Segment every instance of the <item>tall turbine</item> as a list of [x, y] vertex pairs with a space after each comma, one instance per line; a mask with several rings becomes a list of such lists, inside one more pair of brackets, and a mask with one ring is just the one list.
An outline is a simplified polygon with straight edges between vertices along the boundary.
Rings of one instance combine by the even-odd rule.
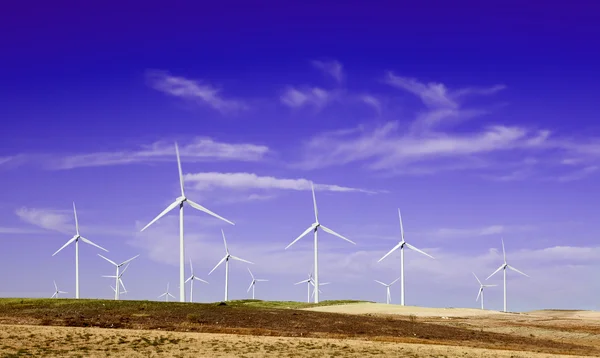
[[109, 251], [103, 248], [89, 240], [81, 236], [79, 232], [78, 220], [74, 201], [73, 205], [74, 215], [75, 219], [76, 233], [71, 239], [51, 256], [54, 256], [63, 249], [71, 243], [75, 242], [75, 255], [76, 277], [76, 287], [75, 298], [79, 300], [79, 244], [78, 246], [79, 240], [96, 247], [107, 252]]
[[390, 305], [391, 301], [390, 286], [392, 285], [400, 279], [400, 277], [396, 279], [389, 284], [386, 284], [380, 281], [376, 280], [375, 281], [380, 284], [386, 287], [386, 303]]
[[[314, 282], [317, 288], [319, 286], [318, 267], [318, 229], [321, 228], [326, 232], [340, 238], [353, 244], [355, 244], [354, 242], [337, 233], [321, 224], [318, 219], [318, 213], [313, 183], [311, 181], [311, 185], [313, 200], [315, 216], [315, 222], [298, 237], [288, 245], [285, 249], [287, 249], [303, 237], [310, 233], [312, 231], [314, 234], [314, 271], [315, 273], [314, 278]], [[319, 303], [319, 291], [315, 290], [315, 303]]]
[[489, 287], [494, 287], [498, 285], [485, 285], [481, 283], [481, 282], [475, 274], [474, 272], [473, 274], [480, 285], [480, 288], [476, 299], [476, 303], [478, 301], [481, 296], [481, 309], [484, 310], [484, 288]]
[[527, 277], [529, 277], [529, 276], [510, 265], [508, 263], [507, 265], [505, 249], [503, 239], [502, 240], [502, 246], [504, 262], [501, 266], [488, 277], [487, 276], [486, 280], [490, 278], [495, 274], [501, 270], [503, 270], [503, 274], [504, 302], [504, 312], [507, 312], [507, 300], [506, 291], [507, 293], [506, 286], [506, 268], [508, 268]]
[[185, 263], [184, 246], [183, 214], [184, 203], [188, 203], [191, 207], [224, 221], [234, 226], [234, 223], [220, 216], [186, 197], [184, 191], [184, 184], [178, 147], [177, 143], [175, 143], [176, 154], [177, 158], [181, 192], [181, 196], [179, 197], [170, 205], [140, 231], [143, 231], [174, 208], [179, 207], [180, 235], [180, 283], [179, 287], [180, 291], [180, 302], [185, 302], [185, 288], [184, 284], [185, 276], [185, 271], [184, 267]]
[[104, 276], [102, 277], [115, 278], [115, 300], [119, 300], [119, 292], [120, 290], [118, 289], [121, 278], [126, 269], [125, 268], [121, 274], [120, 273], [120, 267], [126, 264], [127, 264], [139, 256], [141, 256], [139, 254], [119, 264], [118, 264], [111, 260], [100, 254], [97, 255], [99, 256], [107, 261], [116, 267], [116, 272], [115, 276]]
[[175, 298], [176, 297], [169, 293], [169, 282], [167, 285], [167, 289], [165, 293], [161, 294], [158, 298], [165, 297], [165, 301], [168, 302], [169, 302], [169, 297]]
[[61, 291], [59, 290], [55, 281], [53, 281], [54, 283], [55, 291], [53, 295], [52, 294], [51, 298], [59, 298], [59, 294], [62, 293], [69, 293], [65, 291]]
[[251, 288], [252, 290], [252, 299], [255, 299], [255, 288], [256, 282], [265, 282], [269, 280], [267, 279], [256, 279], [248, 267], [248, 270], [252, 278], [252, 280], [250, 285], [248, 288], [247, 292], [249, 292]]
[[225, 236], [223, 230], [221, 230], [222, 232], [223, 239], [226, 252], [225, 256], [219, 262], [209, 273], [209, 275], [221, 264], [225, 261], [225, 301], [228, 301], [228, 288], [229, 266], [229, 258], [243, 262], [249, 263], [250, 264], [254, 264], [251, 262], [232, 255], [229, 252], [227, 245]]
[[193, 302], [193, 290], [194, 280], [197, 280], [202, 282], [208, 284], [208, 282], [194, 275], [193, 267], [191, 258], [190, 257], [190, 262], [191, 276], [184, 282], [186, 283], [189, 281], [191, 281], [190, 295], [190, 301], [188, 302]]
[[417, 248], [407, 243], [404, 238], [404, 233], [402, 219], [400, 209], [398, 209], [399, 217], [400, 221], [401, 235], [401, 241], [387, 253], [377, 261], [380, 262], [384, 259], [389, 255], [398, 249], [400, 249], [401, 261], [401, 277], [400, 275], [401, 283], [401, 305], [404, 306], [405, 304], [405, 297], [404, 274], [404, 248], [405, 246], [411, 249], [429, 257], [433, 259], [432, 256]]

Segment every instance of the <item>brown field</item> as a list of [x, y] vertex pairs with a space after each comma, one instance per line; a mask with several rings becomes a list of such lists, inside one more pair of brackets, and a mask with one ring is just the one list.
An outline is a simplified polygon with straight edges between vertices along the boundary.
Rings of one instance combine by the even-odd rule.
[[600, 315], [594, 312], [572, 311], [538, 311], [525, 314], [510, 314], [469, 309], [438, 309], [364, 303], [329, 302], [318, 306], [289, 302], [233, 301], [226, 305], [152, 302], [146, 301], [62, 300], [34, 299], [0, 299], [0, 357], [21, 356], [161, 356], [302, 357], [391, 356], [414, 357], [554, 357], [561, 355], [600, 356]]

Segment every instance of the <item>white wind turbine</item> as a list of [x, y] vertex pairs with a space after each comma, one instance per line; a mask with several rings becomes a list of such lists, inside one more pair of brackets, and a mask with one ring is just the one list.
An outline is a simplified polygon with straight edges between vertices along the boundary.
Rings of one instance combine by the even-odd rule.
[[255, 299], [255, 288], [256, 282], [265, 282], [269, 280], [267, 279], [256, 279], [248, 267], [248, 270], [252, 278], [252, 280], [250, 285], [248, 288], [247, 292], [249, 292], [251, 288], [252, 290], [252, 299]]
[[[314, 234], [314, 269], [315, 273], [314, 278], [314, 282], [318, 288], [319, 284], [318, 269], [318, 229], [321, 228], [326, 232], [340, 238], [353, 244], [355, 244], [354, 242], [337, 233], [321, 224], [318, 219], [318, 213], [313, 183], [311, 181], [311, 185], [313, 200], [315, 216], [315, 222], [298, 237], [288, 245], [285, 249], [287, 249], [303, 237], [310, 233], [312, 231]], [[316, 290], [315, 299], [315, 303], [319, 303], [319, 290]]]
[[169, 301], [169, 297], [175, 298], [176, 297], [169, 293], [169, 282], [167, 285], [167, 289], [165, 293], [161, 294], [158, 298], [165, 297], [165, 301], [167, 302]]
[[311, 294], [310, 290], [313, 279], [312, 281], [312, 273], [309, 273], [308, 275], [308, 279], [300, 281], [294, 284], [295, 285], [301, 284], [303, 283], [307, 283], [307, 303], [310, 303], [311, 295]]
[[474, 272], [473, 274], [480, 285], [480, 288], [476, 299], [476, 303], [478, 301], [481, 296], [481, 308], [483, 311], [484, 307], [484, 288], [489, 287], [494, 287], [498, 285], [485, 285], [481, 283], [481, 282], [475, 274]]
[[[315, 284], [314, 281], [311, 281], [310, 283], [313, 287], [312, 297], [314, 298], [316, 294]], [[319, 287], [322, 286], [330, 284], [330, 282], [327, 282], [323, 283], [319, 283]], [[319, 288], [318, 291], [319, 293], [323, 293], [322, 292]]]
[[495, 274], [501, 270], [503, 270], [503, 276], [504, 296], [504, 312], [507, 312], [506, 283], [506, 268], [508, 268], [527, 277], [531, 277], [515, 268], [510, 265], [507, 264], [504, 243], [502, 238], [502, 246], [504, 262], [501, 266], [488, 277], [487, 276], [486, 280], [490, 278]]
[[251, 262], [232, 255], [229, 252], [227, 245], [225, 236], [223, 230], [221, 230], [222, 232], [223, 239], [226, 252], [225, 256], [219, 262], [209, 273], [209, 275], [221, 264], [225, 261], [225, 301], [228, 301], [228, 288], [229, 266], [229, 258], [243, 262], [249, 263], [250, 264], [254, 264]]
[[69, 293], [65, 291], [61, 291], [59, 290], [55, 281], [52, 282], [54, 282], [55, 290], [54, 294], [50, 297], [53, 298], [59, 298], [59, 294], [62, 293], [66, 293], [64, 294]]
[[[110, 275], [104, 275], [101, 277], [110, 278], [115, 278], [116, 282], [116, 288], [111, 287], [115, 293], [115, 296], [118, 297], [120, 291], [119, 284], [119, 282], [122, 288], [123, 286], [124, 293], [128, 293], [121, 278], [129, 266], [129, 262], [119, 274], [114, 276]], [[119, 298], [114, 298], [117, 299]]]
[[390, 305], [391, 301], [390, 286], [392, 285], [400, 279], [400, 277], [396, 279], [389, 284], [386, 284], [380, 281], [376, 280], [375, 281], [380, 284], [386, 287], [386, 303]]
[[401, 277], [400, 275], [401, 283], [401, 305], [404, 306], [405, 304], [405, 297], [404, 274], [404, 248], [405, 246], [411, 249], [429, 257], [433, 259], [432, 256], [417, 248], [407, 243], [404, 238], [404, 233], [402, 219], [400, 209], [398, 209], [399, 217], [400, 221], [401, 235], [401, 241], [387, 253], [377, 261], [380, 262], [392, 253], [398, 249], [400, 249], [401, 263]]
[[75, 221], [76, 230], [76, 234], [71, 239], [51, 256], [54, 256], [63, 249], [67, 246], [73, 242], [75, 242], [75, 255], [76, 277], [76, 287], [75, 298], [79, 300], [79, 244], [78, 246], [79, 240], [96, 247], [107, 252], [107, 250], [87, 239], [81, 236], [79, 232], [78, 220], [74, 201], [73, 206]]
[[[100, 254], [97, 255], [99, 256], [115, 266], [116, 268], [116, 272], [115, 276], [104, 276], [102, 277], [115, 278], [115, 300], [119, 300], [119, 281], [122, 284], [121, 278], [123, 274], [129, 265], [128, 264], [120, 275], [120, 267], [126, 264], [127, 264], [139, 256], [141, 256], [139, 254], [119, 264], [118, 264], [111, 260]], [[124, 284], [123, 286], [124, 290], [125, 290]]]
[[184, 184], [178, 147], [177, 143], [175, 143], [176, 154], [177, 158], [181, 192], [181, 196], [179, 197], [162, 212], [140, 231], [143, 231], [163, 216], [173, 209], [179, 206], [180, 236], [180, 283], [179, 287], [180, 291], [180, 302], [185, 302], [185, 288], [184, 284], [185, 276], [184, 267], [185, 261], [184, 248], [183, 213], [184, 203], [188, 203], [191, 207], [220, 219], [234, 226], [234, 223], [220, 216], [186, 197], [184, 191]]
[[183, 283], [188, 283], [186, 282], [191, 281], [190, 296], [190, 301], [188, 302], [193, 302], [193, 290], [194, 280], [197, 280], [202, 282], [208, 284], [208, 282], [194, 275], [193, 267], [191, 258], [190, 257], [190, 262], [191, 276]]

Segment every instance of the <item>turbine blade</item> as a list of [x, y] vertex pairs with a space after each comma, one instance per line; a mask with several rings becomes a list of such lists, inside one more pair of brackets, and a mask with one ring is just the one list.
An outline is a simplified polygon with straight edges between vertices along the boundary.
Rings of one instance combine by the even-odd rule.
[[128, 263], [124, 268], [122, 272], [119, 274], [119, 278], [122, 277], [125, 272], [129, 266], [130, 264]]
[[136, 258], [140, 256], [139, 254], [123, 262], [118, 266], [120, 266], [124, 265], [130, 262]]
[[286, 249], [290, 247], [299, 240], [303, 237], [307, 235], [309, 233], [314, 230], [314, 225], [312, 225], [307, 229], [299, 236], [287, 246], [286, 246], [285, 250]]
[[142, 232], [151, 225], [165, 215], [170, 211], [181, 204], [181, 199], [178, 198], [177, 200], [170, 205], [165, 209], [157, 216], [151, 221], [143, 228], [141, 229], [141, 233]]
[[109, 278], [117, 278], [117, 276], [112, 275], [114, 276], [103, 275], [100, 277]]
[[115, 292], [116, 292], [116, 289], [111, 285], [109, 285], [110, 288]]
[[395, 246], [388, 252], [382, 257], [377, 261], [380, 262], [392, 253], [398, 249], [402, 246], [403, 242], [400, 242]]
[[326, 282], [322, 283], [319, 283], [319, 286], [326, 285], [330, 284], [330, 282]]
[[52, 282], [54, 282], [55, 290], [58, 291], [58, 288], [55, 281]]
[[104, 248], [83, 237], [80, 237], [82, 241], [86, 243], [96, 247], [106, 252], [108, 252], [109, 251]]
[[324, 230], [324, 231], [329, 233], [353, 244], [356, 245], [354, 242], [337, 233], [330, 229], [322, 225], [319, 226]]
[[492, 285], [481, 285], [484, 287], [495, 287], [498, 285], [494, 284]]
[[189, 278], [184, 281], [184, 283], [187, 283], [195, 277], [193, 275], [189, 277]]
[[504, 259], [504, 263], [506, 263], [505, 244], [504, 246], [503, 238], [501, 239], [502, 245], [503, 255]]
[[483, 290], [480, 286], [480, 288], [478, 292], [477, 299], [476, 297], [476, 302], [478, 301], [481, 294]]
[[236, 225], [233, 222], [226, 219], [213, 212], [197, 203], [188, 199], [187, 200], [187, 201], [192, 207], [196, 209], [204, 212], [215, 217], [232, 225]]
[[53, 254], [52, 256], [54, 256], [63, 249], [67, 246], [73, 242], [77, 239], [77, 236], [75, 236], [72, 238]]
[[315, 193], [314, 189], [314, 185], [312, 181], [311, 182], [311, 187], [313, 199], [314, 208], [315, 216], [315, 222], [318, 222], [318, 211], [317, 206]]
[[204, 283], [208, 284], [210, 283], [198, 277], [195, 277], [194, 275], [194, 279], [200, 281]]
[[249, 286], [247, 290], [248, 293], [254, 284], [254, 279]]
[[270, 280], [267, 279], [255, 279], [256, 282], [266, 282]]
[[179, 151], [177, 142], [175, 142], [175, 147], [177, 159], [178, 166], [178, 170], [180, 182], [181, 192], [182, 197], [184, 197], [185, 196], [184, 191], [184, 182], [183, 177], [181, 164]]
[[418, 252], [431, 258], [434, 259], [434, 257], [415, 247], [407, 243], [406, 242], [406, 246], [411, 249]]
[[64, 294], [69, 293], [65, 291], [58, 291], [59, 293], [63, 293]]
[[508, 268], [527, 277], [531, 277], [526, 274], [513, 267], [509, 265], [507, 265]]
[[404, 240], [404, 234], [402, 218], [400, 209], [398, 208], [399, 217], [401, 232], [401, 236], [403, 242]]
[[168, 294], [166, 293], [164, 293], [160, 295], [156, 298], [160, 298]]
[[210, 271], [208, 275], [209, 275], [221, 264], [226, 260], [227, 256], [226, 256], [224, 257], [223, 257], [215, 267]]
[[482, 284], [480, 280], [478, 278], [474, 272], [472, 272], [472, 273], [480, 285]]
[[96, 254], [99, 256], [115, 266], [120, 266], [117, 264], [113, 261], [100, 254]]
[[171, 294], [169, 292], [168, 294], [170, 297], [174, 298], [176, 297]]
[[400, 278], [399, 276], [398, 278], [397, 278], [388, 285], [390, 286], [397, 282]]
[[125, 286], [122, 280], [119, 278], [119, 282], [123, 288], [123, 290], [126, 292], [127, 291]]
[[309, 279], [305, 280], [299, 282], [293, 284], [296, 285], [304, 283], [311, 282], [311, 280]]
[[222, 235], [223, 239], [226, 252], [226, 254], [229, 254], [228, 247], [226, 241], [226, 237], [225, 237], [223, 229], [220, 231], [222, 231]]
[[254, 277], [250, 269], [248, 268], [247, 268], [253, 280], [254, 280]]
[[73, 201], [74, 217], [75, 217], [76, 231], [77, 235], [79, 235], [79, 228], [77, 215], [76, 210], [75, 204]]
[[231, 255], [230, 257], [233, 259], [243, 262], [251, 264], [255, 264], [254, 263], [244, 259], [242, 259], [238, 257]]
[[495, 271], [489, 276], [486, 279], [486, 280], [490, 278], [504, 268], [504, 264], [502, 265]]
[[52, 298], [56, 297], [58, 293], [56, 292], [50, 297]]
[[377, 282], [382, 285], [386, 286], [388, 285], [380, 281], [376, 280], [373, 281]]
[[193, 266], [191, 258], [190, 259], [190, 266], [191, 274], [193, 277]]

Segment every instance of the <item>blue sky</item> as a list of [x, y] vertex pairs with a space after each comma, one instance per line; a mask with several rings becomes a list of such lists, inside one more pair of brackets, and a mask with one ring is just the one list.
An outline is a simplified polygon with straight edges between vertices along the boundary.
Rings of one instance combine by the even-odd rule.
[[[4, 271], [0, 296], [51, 296], [55, 279], [62, 290], [74, 293], [74, 247], [50, 256], [74, 234], [71, 201], [77, 204], [82, 234], [110, 251], [106, 256], [118, 262], [140, 253], [123, 278], [130, 292], [122, 298], [155, 299], [170, 281], [173, 294], [178, 290], [178, 224], [175, 212], [142, 233], [138, 232], [179, 194], [174, 142], [179, 141], [188, 196], [237, 224], [228, 227], [201, 213], [186, 209], [186, 245], [197, 275], [211, 283], [195, 285], [195, 300], [216, 301], [223, 297], [224, 268], [206, 275], [225, 253], [219, 231], [224, 228], [232, 254], [257, 263], [251, 267], [256, 276], [271, 280], [257, 285], [257, 299], [305, 300], [305, 287], [292, 284], [305, 278], [312, 265], [311, 239], [304, 239], [286, 251], [282, 249], [313, 222], [309, 180], [315, 181], [321, 222], [356, 242], [356, 247], [327, 234], [320, 235], [320, 277], [326, 282], [321, 299], [351, 298], [384, 301], [385, 289], [372, 280], [393, 281], [399, 274], [399, 254], [376, 263], [399, 239], [397, 208], [402, 208], [407, 241], [435, 256], [435, 261], [411, 251], [406, 254], [406, 304], [446, 307], [476, 307], [477, 284], [470, 271], [485, 278], [501, 264], [500, 239], [504, 236], [509, 262], [532, 278], [509, 274], [509, 309], [564, 308], [598, 309], [599, 233], [594, 209], [599, 200], [600, 129], [597, 125], [600, 52], [592, 45], [600, 33], [597, 4], [574, 2], [567, 6], [543, 3], [483, 5], [466, 1], [452, 7], [436, 2], [394, 6], [380, 1], [362, 5], [308, 5], [295, 2], [259, 5], [181, 3], [168, 9], [134, 5], [98, 8], [41, 4], [32, 11], [14, 4], [0, 17], [2, 81], [0, 85], [0, 173], [3, 185], [0, 189], [0, 263]], [[111, 280], [99, 277], [114, 272], [93, 247], [81, 245], [81, 297], [112, 297]], [[244, 298], [250, 279], [245, 263], [231, 263], [230, 298]], [[486, 291], [486, 307], [500, 309], [502, 294], [500, 287]], [[392, 286], [392, 302], [399, 303], [399, 286]], [[487, 281], [500, 284], [500, 276]]]

